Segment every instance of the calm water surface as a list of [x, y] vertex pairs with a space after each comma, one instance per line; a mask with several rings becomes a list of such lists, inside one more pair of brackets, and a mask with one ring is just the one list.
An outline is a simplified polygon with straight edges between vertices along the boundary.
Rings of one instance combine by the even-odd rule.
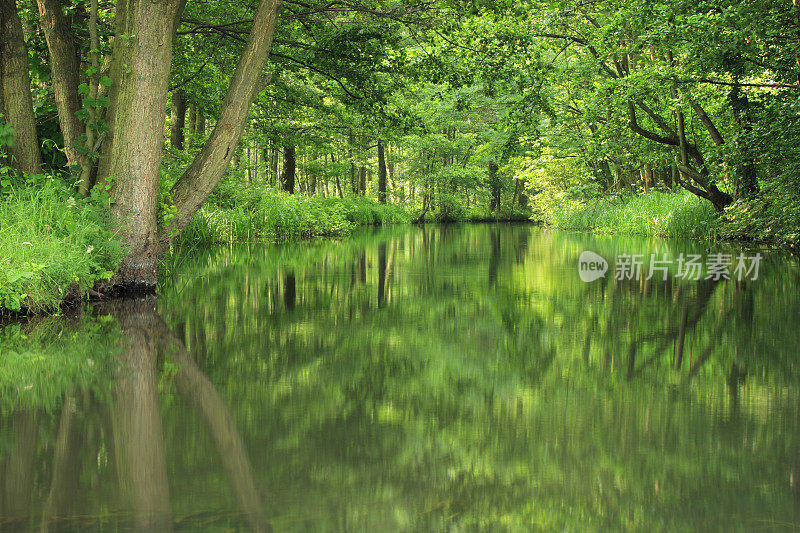
[[556, 233], [530, 227], [484, 225], [366, 230], [345, 241], [277, 246], [236, 246], [177, 253], [157, 297], [103, 303], [79, 316], [48, 318], [4, 328], [0, 353], [5, 360], [0, 393], [0, 531], [312, 531], [335, 532], [445, 531], [800, 530], [800, 269], [793, 259], [766, 255], [756, 281], [614, 280], [612, 275], [587, 284], [578, 278], [578, 256], [586, 249], [612, 259], [620, 254], [706, 253], [701, 244]]

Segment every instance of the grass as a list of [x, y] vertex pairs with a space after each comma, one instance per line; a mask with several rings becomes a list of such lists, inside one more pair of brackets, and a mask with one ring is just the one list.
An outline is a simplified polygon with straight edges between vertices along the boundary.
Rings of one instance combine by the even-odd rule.
[[196, 213], [181, 236], [180, 243], [209, 244], [261, 241], [271, 242], [314, 237], [342, 237], [348, 235], [356, 226], [401, 223], [410, 222], [411, 216], [397, 206], [385, 205], [363, 198], [309, 198], [270, 189], [266, 189], [228, 208], [212, 201]]
[[68, 188], [57, 180], [46, 178], [31, 186], [5, 188], [0, 196], [0, 310], [40, 312], [57, 309], [65, 299], [83, 295], [100, 279], [108, 279], [117, 268], [122, 255], [122, 246], [114, 240], [107, 221], [107, 209], [103, 209], [98, 203], [74, 197]]
[[587, 230], [599, 233], [619, 234], [698, 239], [714, 239], [720, 230], [720, 220], [710, 203], [689, 193], [651, 192], [640, 196], [602, 198], [588, 203], [571, 203], [554, 210], [552, 224], [557, 228], [573, 230]]

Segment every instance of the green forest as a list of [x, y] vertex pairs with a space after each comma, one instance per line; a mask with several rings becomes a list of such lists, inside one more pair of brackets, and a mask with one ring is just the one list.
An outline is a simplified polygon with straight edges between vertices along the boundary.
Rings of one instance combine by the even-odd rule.
[[778, 531], [800, 529], [800, 69], [800, 0], [0, 0], [0, 532], [279, 532]]
[[56, 309], [62, 302], [155, 287], [161, 262], [176, 246], [346, 236], [357, 225], [470, 221], [528, 221], [557, 228], [655, 236], [747, 241], [792, 248], [800, 242], [800, 6], [796, 0], [684, 1], [504, 1], [365, 0], [228, 2], [68, 0], [2, 0], [0, 18], [0, 305], [8, 311]]

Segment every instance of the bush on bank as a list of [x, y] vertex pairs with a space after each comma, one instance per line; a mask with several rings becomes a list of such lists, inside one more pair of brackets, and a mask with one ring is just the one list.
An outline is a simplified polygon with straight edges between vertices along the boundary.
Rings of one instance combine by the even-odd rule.
[[782, 187], [778, 189], [769, 189], [764, 191], [756, 198], [738, 201], [726, 208], [720, 233], [723, 238], [734, 240], [742, 240], [775, 244], [782, 246], [795, 247], [800, 246], [800, 191], [787, 187]]

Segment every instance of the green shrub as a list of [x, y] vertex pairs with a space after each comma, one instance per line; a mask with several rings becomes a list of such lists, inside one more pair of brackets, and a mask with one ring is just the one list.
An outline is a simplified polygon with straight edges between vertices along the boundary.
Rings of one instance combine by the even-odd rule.
[[435, 214], [435, 219], [440, 222], [451, 222], [462, 221], [466, 219], [467, 213], [466, 209], [457, 198], [452, 195], [441, 195], [438, 199], [438, 208]]
[[793, 246], [800, 246], [800, 193], [795, 189], [785, 187], [766, 189], [755, 199], [740, 200], [726, 208], [723, 219], [724, 224], [721, 230], [722, 237], [730, 239], [747, 240]]

